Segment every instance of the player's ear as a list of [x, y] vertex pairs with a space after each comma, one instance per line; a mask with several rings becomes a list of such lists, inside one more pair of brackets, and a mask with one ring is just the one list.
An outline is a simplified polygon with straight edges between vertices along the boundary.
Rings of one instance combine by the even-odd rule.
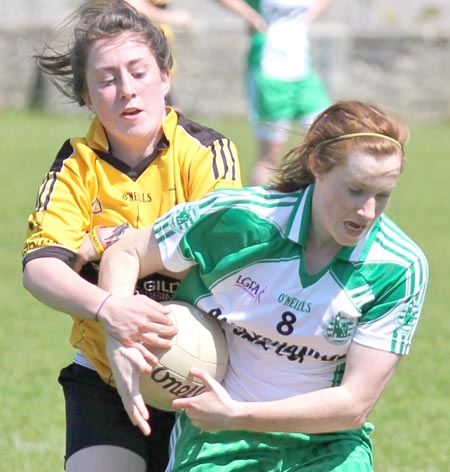
[[322, 176], [323, 172], [321, 167], [322, 167], [318, 161], [315, 155], [314, 154], [310, 156], [309, 156], [308, 160], [309, 166], [311, 172], [314, 176], [316, 180], [320, 178]]
[[171, 87], [171, 80], [170, 71], [166, 71], [161, 74], [161, 77], [162, 85], [164, 92], [164, 94], [166, 97], [169, 92]]

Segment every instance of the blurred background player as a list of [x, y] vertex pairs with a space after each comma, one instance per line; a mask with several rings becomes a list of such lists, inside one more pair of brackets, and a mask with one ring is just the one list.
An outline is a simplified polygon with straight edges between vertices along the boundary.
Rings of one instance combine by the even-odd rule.
[[250, 177], [250, 183], [258, 185], [268, 183], [278, 162], [288, 135], [287, 131], [292, 121], [298, 121], [303, 129], [309, 126], [318, 113], [330, 105], [330, 99], [323, 83], [312, 67], [310, 53], [309, 26], [330, 6], [331, 0], [217, 0], [223, 5], [243, 18], [248, 22], [251, 35], [251, 43], [248, 55], [246, 85], [250, 116], [254, 126], [254, 132], [258, 145], [258, 156]]

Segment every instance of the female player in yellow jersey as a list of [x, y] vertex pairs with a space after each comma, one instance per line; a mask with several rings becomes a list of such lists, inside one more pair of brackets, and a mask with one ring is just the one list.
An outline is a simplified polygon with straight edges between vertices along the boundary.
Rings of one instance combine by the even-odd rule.
[[[76, 350], [74, 362], [62, 371], [59, 380], [64, 389], [67, 421], [66, 471], [163, 471], [167, 461], [168, 437], [172, 424], [171, 413], [151, 411], [152, 436], [147, 437], [131, 424], [115, 388], [104, 346], [104, 332], [128, 345], [140, 347], [140, 341], [154, 347], [168, 347], [168, 341], [162, 336], [175, 334], [163, 307], [154, 301], [169, 299], [180, 281], [165, 274], [154, 274], [139, 282], [140, 304], [149, 317], [127, 311], [125, 302], [109, 311], [105, 292], [99, 291], [95, 300], [87, 295], [96, 287], [98, 265], [93, 261], [82, 266], [76, 257], [87, 233], [99, 258], [103, 250], [119, 238], [127, 228], [141, 228], [151, 224], [178, 203], [198, 199], [213, 189], [240, 186], [240, 170], [235, 145], [219, 133], [190, 120], [165, 105], [165, 97], [170, 89], [171, 54], [165, 37], [145, 16], [123, 1], [86, 3], [79, 8], [72, 19], [73, 38], [67, 51], [60, 53], [50, 49], [37, 57], [38, 63], [65, 95], [87, 107], [95, 116], [85, 137], [68, 139], [62, 146], [39, 190], [35, 209], [29, 218], [24, 253], [24, 286], [37, 299], [50, 307], [74, 317], [70, 341]], [[158, 319], [161, 337], [149, 335]]]

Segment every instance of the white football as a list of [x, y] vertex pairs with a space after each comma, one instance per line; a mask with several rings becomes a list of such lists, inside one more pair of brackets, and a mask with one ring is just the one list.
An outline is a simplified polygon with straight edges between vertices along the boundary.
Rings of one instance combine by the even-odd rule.
[[171, 301], [161, 303], [170, 307], [171, 311], [170, 317], [175, 321], [178, 330], [173, 340], [173, 346], [168, 350], [158, 352], [159, 362], [150, 374], [141, 376], [140, 389], [146, 403], [151, 406], [166, 411], [173, 411], [172, 402], [175, 398], [196, 396], [204, 390], [204, 385], [190, 375], [190, 368], [195, 367], [204, 369], [219, 382], [223, 379], [228, 365], [228, 354], [227, 345], [224, 333], [219, 323], [214, 317], [203, 312], [194, 306], [182, 301]]

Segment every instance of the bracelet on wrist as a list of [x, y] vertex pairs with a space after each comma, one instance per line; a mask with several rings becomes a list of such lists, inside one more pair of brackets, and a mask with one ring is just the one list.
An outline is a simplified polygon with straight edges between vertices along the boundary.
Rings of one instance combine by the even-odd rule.
[[110, 292], [103, 300], [99, 306], [95, 314], [95, 316], [94, 318], [96, 322], [99, 322], [99, 315], [101, 310], [105, 304], [106, 302], [112, 295]]

